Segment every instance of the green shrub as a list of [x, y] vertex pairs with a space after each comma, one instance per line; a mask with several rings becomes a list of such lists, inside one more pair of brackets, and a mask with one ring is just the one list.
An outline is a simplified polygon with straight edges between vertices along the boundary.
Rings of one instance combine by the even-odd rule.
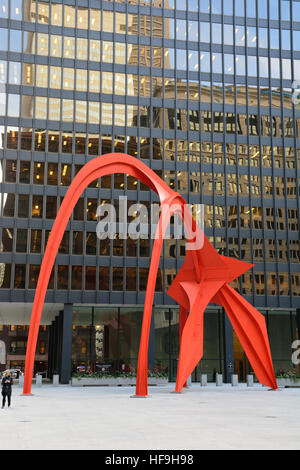
[[[86, 378], [136, 378], [136, 371], [124, 372], [117, 371], [111, 374], [102, 372], [92, 373], [79, 373], [77, 372], [72, 374], [72, 378], [79, 378], [77, 379]], [[148, 377], [155, 378], [168, 378], [168, 377], [167, 373], [160, 371], [152, 371], [148, 370]]]

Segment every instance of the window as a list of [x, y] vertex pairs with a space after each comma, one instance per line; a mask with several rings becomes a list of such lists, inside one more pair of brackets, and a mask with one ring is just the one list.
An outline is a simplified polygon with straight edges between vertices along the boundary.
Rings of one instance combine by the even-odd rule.
[[63, 56], [66, 58], [74, 59], [75, 57], [75, 38], [66, 36], [64, 36], [64, 49]]
[[[247, 17], [255, 18], [256, 16], [256, 0], [247, 0], [246, 5], [247, 8], [246, 13]], [[243, 3], [241, 2], [236, 2], [239, 3]]]
[[22, 32], [23, 31], [10, 29], [9, 31], [10, 45], [10, 51], [14, 52], [18, 52], [21, 53], [22, 51]]
[[64, 26], [74, 28], [75, 26], [75, 7], [65, 5], [64, 8]]
[[227, 45], [233, 45], [233, 25], [224, 24], [224, 44]]
[[0, 18], [8, 18], [8, 0], [1, 0], [0, 3]]
[[221, 15], [222, 13], [222, 0], [211, 0], [211, 11], [214, 15], [215, 14]]
[[18, 95], [8, 94], [8, 103], [7, 110], [8, 116], [13, 117], [19, 117], [20, 115], [20, 95]]
[[290, 21], [290, 0], [281, 0], [281, 20], [286, 21]]
[[37, 54], [39, 55], [48, 56], [49, 54], [49, 37], [47, 34], [39, 33], [37, 35]]
[[50, 55], [54, 57], [62, 57], [62, 38], [61, 36], [51, 35], [50, 48]]
[[62, 6], [63, 5], [52, 2], [51, 5], [51, 21], [52, 25], [58, 26], [62, 26], [62, 16], [63, 18], [62, 10]]
[[100, 31], [101, 29], [101, 10], [91, 8], [90, 11], [90, 29], [96, 31]]
[[0, 49], [4, 51], [7, 51], [8, 49], [8, 30], [6, 29], [0, 28]]
[[26, 269], [26, 265], [20, 265], [16, 264], [15, 267], [14, 287], [16, 289], [25, 289]]
[[218, 44], [222, 44], [222, 25], [220, 24], [213, 23], [212, 26], [212, 39], [214, 43]]
[[270, 11], [269, 9], [270, 15], [270, 19], [273, 20], [279, 20], [279, 4], [278, 0], [274, 0], [270, 1]]
[[26, 253], [27, 251], [27, 229], [17, 229], [16, 246], [16, 252], [19, 253]]
[[200, 12], [203, 13], [210, 13], [210, 0], [201, 0], [200, 5]]
[[279, 30], [277, 29], [271, 29], [270, 32], [270, 48], [273, 49], [279, 49]]
[[[268, 0], [259, 0], [258, 5], [258, 18], [265, 19], [269, 18], [268, 17]], [[273, 3], [272, 1], [271, 3]]]
[[210, 23], [205, 22], [201, 22], [200, 25], [200, 42], [209, 43], [210, 41]]

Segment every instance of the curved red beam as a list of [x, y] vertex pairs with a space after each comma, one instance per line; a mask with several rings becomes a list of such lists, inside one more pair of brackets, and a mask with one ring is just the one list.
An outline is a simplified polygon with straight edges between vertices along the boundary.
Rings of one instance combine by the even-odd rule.
[[[171, 214], [168, 210], [178, 200], [181, 205], [185, 204], [183, 198], [172, 190], [148, 167], [143, 163], [135, 158], [125, 154], [114, 153], [102, 156], [92, 160], [84, 166], [74, 179], [67, 192], [58, 213], [48, 240], [38, 280], [33, 306], [30, 325], [26, 355], [23, 394], [27, 395], [31, 393], [31, 388], [37, 339], [43, 306], [50, 277], [57, 253], [68, 222], [75, 206], [80, 196], [90, 183], [96, 179], [113, 173], [124, 173], [137, 178], [157, 193], [162, 205], [162, 212], [154, 245], [146, 294], [138, 366], [136, 395], [147, 395], [147, 366], [148, 342], [154, 293], [159, 260], [163, 241], [163, 235], [167, 228]], [[196, 228], [193, 221], [186, 225]]]

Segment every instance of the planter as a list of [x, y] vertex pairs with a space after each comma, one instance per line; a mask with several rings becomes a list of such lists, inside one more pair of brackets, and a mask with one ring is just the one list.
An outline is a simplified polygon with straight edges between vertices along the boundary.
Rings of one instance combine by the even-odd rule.
[[295, 379], [285, 378], [278, 378], [276, 379], [278, 387], [300, 387], [300, 378]]
[[[92, 378], [86, 377], [78, 378], [76, 377], [71, 379], [71, 385], [75, 387], [94, 386], [136, 386], [136, 377], [116, 377], [118, 378], [110, 377], [96, 378], [90, 377]], [[168, 384], [168, 379], [164, 378], [148, 377], [148, 386], [164, 385]]]

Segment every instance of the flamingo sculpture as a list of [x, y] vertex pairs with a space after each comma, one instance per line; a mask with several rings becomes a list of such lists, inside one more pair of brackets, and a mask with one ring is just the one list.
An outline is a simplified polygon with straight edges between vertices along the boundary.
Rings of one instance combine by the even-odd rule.
[[[137, 178], [158, 194], [161, 205], [161, 213], [154, 241], [146, 293], [137, 370], [136, 396], [147, 396], [148, 348], [153, 300], [160, 256], [166, 231], [172, 216], [177, 213], [182, 219], [187, 233], [187, 254], [185, 262], [167, 293], [180, 304], [180, 351], [175, 392], [181, 392], [188, 378], [203, 355], [203, 315], [208, 302], [214, 302], [223, 306], [227, 313], [260, 383], [277, 389], [268, 338], [264, 317], [229, 286], [229, 283], [252, 267], [250, 264], [220, 256], [215, 250], [193, 219], [191, 213], [185, 210], [186, 204], [184, 199], [177, 193], [172, 190], [147, 166], [135, 158], [125, 154], [115, 153], [95, 158], [85, 165], [75, 177], [66, 194], [58, 213], [48, 240], [38, 280], [32, 311], [26, 355], [23, 394], [30, 396], [37, 339], [45, 297], [51, 273], [62, 238], [73, 210], [81, 194], [93, 180], [114, 173], [123, 173]], [[203, 240], [199, 245], [198, 240]]]

